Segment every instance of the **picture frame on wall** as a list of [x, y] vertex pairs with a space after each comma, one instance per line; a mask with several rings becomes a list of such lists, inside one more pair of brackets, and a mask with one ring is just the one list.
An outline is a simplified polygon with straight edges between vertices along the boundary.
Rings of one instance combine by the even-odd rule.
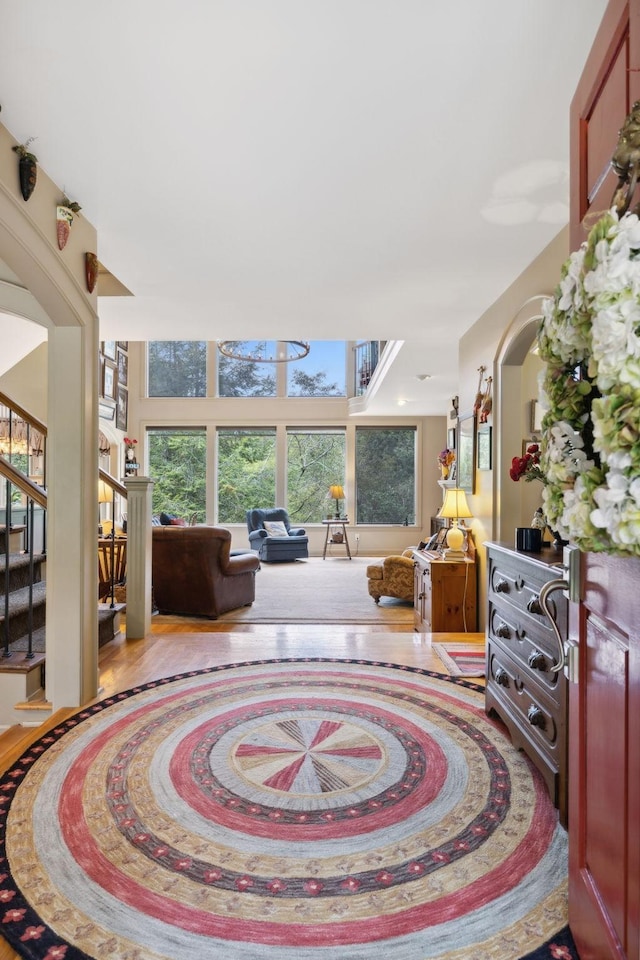
[[116, 382], [117, 368], [115, 362], [105, 358], [103, 362], [102, 393], [103, 397], [116, 400]]
[[120, 385], [117, 392], [116, 421], [116, 427], [120, 430], [127, 431], [128, 409], [128, 390]]
[[117, 343], [117, 347], [123, 350], [128, 351], [128, 341], [118, 341]]
[[116, 360], [116, 341], [104, 341], [102, 347], [102, 352], [104, 356], [114, 361]]
[[456, 427], [448, 428], [447, 435], [447, 445], [448, 449], [455, 450], [456, 448]]
[[477, 469], [480, 471], [486, 471], [492, 469], [492, 427], [488, 425], [484, 425], [478, 428], [477, 437]]
[[530, 431], [531, 435], [540, 435], [542, 428], [542, 413], [541, 406], [537, 399], [532, 399], [530, 402]]
[[456, 459], [457, 467], [457, 487], [472, 495], [475, 491], [476, 445], [476, 415], [472, 413], [459, 417], [456, 438], [457, 445], [456, 449], [457, 453]]
[[117, 352], [118, 385], [127, 386], [128, 384], [128, 356], [124, 351], [119, 348]]

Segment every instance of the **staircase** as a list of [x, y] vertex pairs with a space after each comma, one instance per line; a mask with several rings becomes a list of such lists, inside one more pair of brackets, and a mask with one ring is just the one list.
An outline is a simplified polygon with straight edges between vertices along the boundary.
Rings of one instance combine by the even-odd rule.
[[[32, 577], [30, 557], [22, 551], [23, 526], [12, 528], [9, 535], [9, 581], [7, 630], [5, 630], [6, 594], [6, 528], [0, 525], [0, 704], [9, 706], [12, 717], [0, 716], [0, 730], [8, 721], [30, 725], [37, 724], [50, 717], [51, 705], [45, 698], [46, 554], [34, 555]], [[123, 605], [99, 604], [98, 613], [100, 647], [120, 634], [120, 615]], [[8, 637], [8, 656], [6, 647]]]
[[[32, 726], [41, 723], [51, 715], [51, 704], [45, 700], [46, 542], [46, 447], [47, 427], [0, 392], [0, 423], [2, 427], [0, 450], [0, 482], [3, 486], [0, 522], [0, 729], [15, 723]], [[106, 603], [98, 604], [98, 638], [100, 647], [120, 634], [120, 612], [125, 604]], [[126, 489], [101, 469], [100, 478], [126, 496]], [[96, 591], [98, 591], [98, 566], [96, 553]], [[40, 482], [34, 483], [31, 476], [36, 476]], [[29, 711], [27, 720], [24, 711]]]

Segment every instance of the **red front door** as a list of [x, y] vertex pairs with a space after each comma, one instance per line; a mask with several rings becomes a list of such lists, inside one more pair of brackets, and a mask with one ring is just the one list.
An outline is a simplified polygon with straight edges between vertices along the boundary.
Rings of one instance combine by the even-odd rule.
[[571, 606], [570, 642], [578, 647], [576, 669], [569, 686], [569, 920], [582, 960], [636, 960], [640, 955], [640, 560], [583, 554], [582, 603]]

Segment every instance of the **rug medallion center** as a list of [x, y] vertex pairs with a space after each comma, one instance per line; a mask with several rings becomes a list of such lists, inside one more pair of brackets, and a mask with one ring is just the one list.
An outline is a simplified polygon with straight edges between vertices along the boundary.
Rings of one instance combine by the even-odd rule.
[[233, 752], [233, 762], [239, 774], [257, 786], [296, 795], [316, 795], [360, 787], [376, 776], [385, 762], [385, 752], [380, 742], [360, 727], [347, 721], [305, 716], [271, 721], [254, 730], [238, 743]]

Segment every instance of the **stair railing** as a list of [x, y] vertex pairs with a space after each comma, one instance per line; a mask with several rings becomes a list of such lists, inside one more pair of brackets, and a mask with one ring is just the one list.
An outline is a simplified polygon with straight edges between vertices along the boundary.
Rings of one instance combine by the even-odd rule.
[[13, 493], [16, 488], [25, 495], [27, 503], [26, 514], [28, 522], [25, 526], [25, 537], [26, 547], [22, 552], [29, 555], [28, 611], [28, 637], [26, 659], [32, 659], [34, 655], [33, 648], [33, 600], [35, 525], [34, 507], [36, 503], [43, 508], [42, 553], [44, 549], [46, 527], [47, 491], [34, 483], [11, 463], [4, 455], [0, 453], [0, 474], [5, 480], [5, 533], [4, 556], [5, 578], [3, 634], [2, 639], [2, 659], [11, 657], [10, 642], [9, 599], [10, 591], [10, 542], [11, 532], [14, 527], [12, 520], [12, 509]]
[[[109, 565], [110, 599], [110, 608], [114, 608], [115, 604], [116, 567], [115, 560], [115, 495], [117, 494], [126, 500], [127, 496], [127, 490], [120, 482], [106, 471], [101, 468], [99, 470], [99, 480], [104, 482], [111, 492], [111, 503], [112, 507], [111, 516], [111, 531], [109, 537], [109, 545], [110, 561]], [[121, 570], [118, 580], [121, 581], [125, 572]]]

